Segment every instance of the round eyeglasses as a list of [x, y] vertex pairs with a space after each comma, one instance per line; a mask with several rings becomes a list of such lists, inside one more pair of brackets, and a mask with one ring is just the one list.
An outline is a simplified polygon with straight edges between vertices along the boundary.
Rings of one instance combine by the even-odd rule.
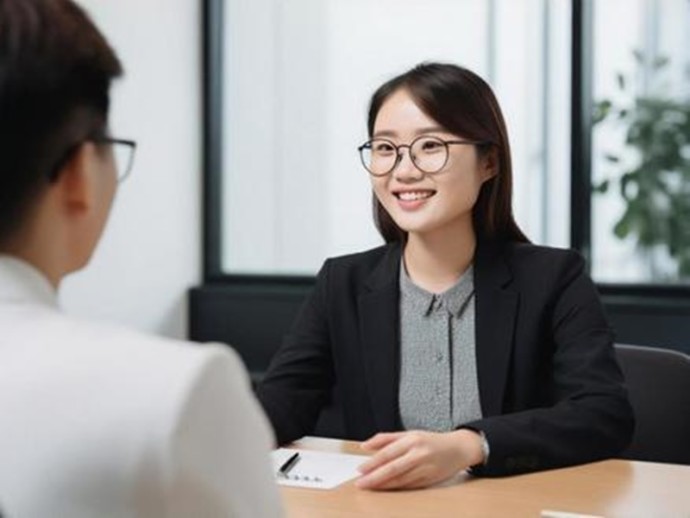
[[417, 169], [426, 174], [432, 174], [441, 171], [448, 161], [449, 153], [449, 145], [476, 145], [485, 144], [485, 141], [462, 140], [445, 140], [432, 136], [419, 136], [409, 144], [397, 145], [386, 138], [375, 138], [358, 147], [362, 164], [371, 176], [382, 177], [392, 172], [402, 159], [401, 148], [408, 148], [411, 161]]

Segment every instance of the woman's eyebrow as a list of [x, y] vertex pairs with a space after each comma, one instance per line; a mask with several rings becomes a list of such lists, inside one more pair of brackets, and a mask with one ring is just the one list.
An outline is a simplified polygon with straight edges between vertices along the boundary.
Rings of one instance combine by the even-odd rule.
[[[448, 133], [448, 130], [440, 126], [430, 126], [428, 127], [419, 128], [414, 131], [415, 136], [423, 135], [431, 133]], [[373, 137], [394, 137], [398, 136], [398, 132], [394, 130], [381, 130], [374, 132]]]

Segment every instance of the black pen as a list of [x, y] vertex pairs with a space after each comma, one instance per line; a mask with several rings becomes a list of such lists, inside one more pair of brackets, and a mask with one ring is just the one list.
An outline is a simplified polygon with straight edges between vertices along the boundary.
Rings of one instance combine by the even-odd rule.
[[299, 451], [290, 456], [287, 461], [282, 464], [279, 469], [279, 475], [286, 477], [291, 469], [296, 465], [300, 458], [299, 455]]

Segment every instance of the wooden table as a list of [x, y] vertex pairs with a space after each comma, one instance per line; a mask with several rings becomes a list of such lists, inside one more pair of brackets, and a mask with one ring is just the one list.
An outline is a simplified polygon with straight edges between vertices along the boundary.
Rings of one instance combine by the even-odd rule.
[[[619, 460], [608, 460], [575, 467], [496, 479], [486, 479], [463, 476], [451, 486], [415, 490], [376, 492], [356, 489], [351, 481], [333, 490], [321, 490], [281, 487], [288, 518], [313, 518], [365, 516], [386, 518], [431, 517], [539, 517], [543, 509], [609, 517], [690, 518], [690, 466]], [[299, 448], [362, 454], [356, 442], [314, 438], [305, 438], [293, 445]]]

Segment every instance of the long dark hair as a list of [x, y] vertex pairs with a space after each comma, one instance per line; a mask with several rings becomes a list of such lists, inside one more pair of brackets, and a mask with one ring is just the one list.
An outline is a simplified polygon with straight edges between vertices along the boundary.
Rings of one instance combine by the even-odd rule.
[[[500, 107], [490, 86], [479, 76], [467, 69], [452, 64], [432, 63], [423, 63], [390, 80], [377, 89], [371, 99], [368, 116], [368, 133], [372, 136], [377, 115], [384, 102], [395, 92], [402, 89], [407, 90], [421, 110], [447, 130], [461, 137], [488, 143], [476, 146], [481, 157], [496, 149], [498, 169], [495, 176], [484, 182], [473, 210], [473, 226], [478, 239], [525, 242], [529, 241], [515, 221], [512, 212], [512, 169], [510, 148], [506, 126]], [[374, 195], [374, 219], [377, 227], [386, 242], [406, 241], [408, 234], [399, 227]]]

